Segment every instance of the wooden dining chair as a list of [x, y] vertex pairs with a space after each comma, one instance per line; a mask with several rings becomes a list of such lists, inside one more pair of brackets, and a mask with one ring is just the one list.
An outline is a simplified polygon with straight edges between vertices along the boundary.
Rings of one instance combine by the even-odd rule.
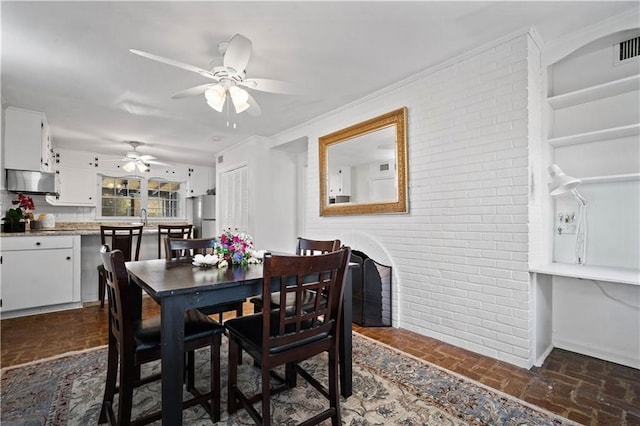
[[[123, 254], [126, 261], [139, 260], [139, 257], [143, 226], [114, 226], [100, 225], [101, 245], [107, 245], [114, 250], [120, 250]], [[104, 300], [105, 296], [106, 282], [103, 263], [101, 263], [97, 266], [98, 272], [98, 294], [100, 302], [100, 308], [104, 307]]]
[[[213, 254], [215, 245], [216, 238], [190, 239], [169, 237], [165, 239], [165, 256], [168, 263], [191, 263], [192, 259], [195, 254]], [[238, 317], [243, 316], [243, 306], [245, 299], [235, 301], [206, 307], [198, 309], [207, 315], [218, 314], [219, 321], [223, 322], [223, 312], [234, 311]]]
[[[139, 320], [134, 316], [131, 285], [125, 265], [125, 257], [123, 252], [119, 250], [110, 251], [108, 245], [102, 245], [100, 252], [104, 267], [108, 292], [109, 320], [108, 359], [105, 389], [99, 422], [122, 425], [137, 424], [146, 424], [160, 419], [162, 415], [161, 411], [147, 414], [131, 422], [131, 414], [134, 388], [160, 378], [162, 373], [140, 378], [139, 365], [152, 361], [161, 359], [161, 320], [159, 316]], [[216, 423], [220, 418], [220, 346], [225, 327], [196, 310], [191, 310], [184, 313], [184, 348], [187, 355], [187, 374], [186, 387], [195, 397], [183, 402], [183, 409], [200, 403]], [[210, 347], [211, 378], [209, 392], [203, 393], [195, 388], [193, 350]], [[119, 393], [117, 417], [113, 410], [114, 395]]]
[[[228, 320], [225, 324], [229, 340], [228, 414], [232, 414], [237, 411], [239, 402], [247, 411], [257, 425], [271, 425], [271, 413], [270, 400], [271, 396], [295, 385], [295, 377], [298, 373], [329, 400], [329, 407], [306, 421], [305, 425], [317, 424], [329, 418], [334, 426], [341, 425], [338, 380], [338, 348], [341, 313], [346, 272], [350, 256], [350, 249], [346, 247], [327, 254], [311, 256], [285, 256], [267, 255], [264, 260], [263, 271], [263, 304], [261, 313]], [[238, 354], [240, 347], [252, 357], [261, 370], [261, 392], [250, 397], [237, 387]], [[301, 366], [299, 362], [323, 352], [328, 352], [328, 389]], [[295, 302], [285, 309], [271, 310], [271, 299], [277, 293], [270, 293], [275, 285], [281, 307], [290, 294]], [[305, 304], [298, 296], [307, 292], [315, 295], [313, 302]], [[285, 364], [285, 378], [275, 372], [272, 368]], [[261, 401], [261, 414], [252, 404]], [[272, 389], [270, 380], [271, 376], [278, 382]]]
[[165, 249], [164, 241], [167, 237], [174, 238], [180, 238], [187, 239], [192, 237], [193, 224], [181, 225], [166, 225], [158, 224], [158, 252], [157, 256], [160, 260], [163, 257], [162, 253]]
[[[296, 255], [305, 256], [319, 254], [324, 254], [339, 250], [341, 244], [340, 240], [314, 240], [298, 237], [296, 247]], [[254, 313], [258, 313], [262, 311], [263, 298], [260, 296], [250, 298], [250, 302], [254, 305]], [[276, 309], [280, 307], [278, 294], [272, 296], [272, 308]], [[308, 294], [304, 295], [310, 300], [313, 298], [313, 294]]]

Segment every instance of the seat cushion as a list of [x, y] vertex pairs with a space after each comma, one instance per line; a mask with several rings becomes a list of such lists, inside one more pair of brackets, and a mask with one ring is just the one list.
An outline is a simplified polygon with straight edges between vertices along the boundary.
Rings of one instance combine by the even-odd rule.
[[[185, 332], [185, 343], [202, 338], [224, 333], [224, 326], [215, 321], [197, 310], [194, 309], [184, 312]], [[139, 352], [159, 348], [161, 343], [161, 319], [159, 315], [154, 317], [146, 318], [140, 321], [136, 324], [135, 337], [136, 352]]]
[[[260, 352], [262, 349], [262, 338], [263, 314], [254, 314], [252, 315], [246, 315], [242, 317], [230, 319], [225, 322], [225, 326], [230, 336], [240, 341], [243, 347], [247, 348], [250, 346], [255, 348]], [[270, 353], [276, 353], [293, 348], [328, 337], [328, 333], [324, 333], [305, 340], [301, 340], [292, 344], [270, 348]], [[270, 330], [270, 334], [275, 336], [279, 327], [279, 319], [278, 310], [271, 311]], [[303, 329], [311, 326], [310, 320], [306, 326], [303, 323]], [[293, 325], [289, 326], [286, 331], [293, 331]]]

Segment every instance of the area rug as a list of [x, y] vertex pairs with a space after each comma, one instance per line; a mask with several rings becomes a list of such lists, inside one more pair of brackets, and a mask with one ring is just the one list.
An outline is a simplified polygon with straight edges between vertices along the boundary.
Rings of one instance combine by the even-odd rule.
[[[401, 352], [354, 332], [353, 347], [353, 396], [341, 401], [342, 422], [347, 425], [574, 425], [575, 423]], [[97, 424], [103, 392], [107, 358], [105, 346], [4, 369], [1, 373], [0, 424], [5, 425], [80, 425]], [[326, 407], [326, 400], [300, 376], [297, 387], [272, 397], [272, 425], [294, 425]], [[158, 409], [160, 401], [160, 383], [156, 382], [137, 389], [134, 395], [133, 418]], [[226, 376], [227, 343], [223, 338], [222, 357], [222, 425], [252, 425], [253, 422], [243, 409], [229, 417], [226, 412]], [[260, 388], [260, 376], [247, 356], [239, 371], [239, 387], [250, 392]], [[208, 349], [197, 351], [197, 376], [203, 389], [207, 388], [209, 376]], [[186, 425], [212, 424], [208, 415], [200, 406], [185, 410], [183, 420]], [[305, 368], [321, 380], [326, 380], [326, 357], [322, 355], [305, 362]], [[159, 363], [149, 363], [143, 370], [144, 375], [160, 370]]]

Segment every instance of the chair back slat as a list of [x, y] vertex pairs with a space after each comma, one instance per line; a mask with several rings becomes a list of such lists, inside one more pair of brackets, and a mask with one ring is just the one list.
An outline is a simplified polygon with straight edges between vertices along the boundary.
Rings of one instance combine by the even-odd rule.
[[175, 238], [188, 239], [192, 237], [192, 233], [193, 225], [189, 224], [185, 225], [158, 225], [158, 258], [161, 259], [162, 257], [162, 251], [165, 244], [164, 241], [167, 238]]
[[306, 256], [306, 255], [323, 254], [339, 250], [340, 246], [340, 240], [312, 240], [298, 237], [297, 241], [296, 254]]
[[165, 239], [165, 250], [167, 262], [190, 262], [195, 254], [213, 254], [216, 240], [215, 238], [194, 239], [176, 238], [171, 238], [169, 237]]
[[121, 251], [124, 257], [125, 261], [139, 260], [141, 241], [143, 226], [114, 226], [100, 225], [101, 245], [108, 245], [112, 251], [119, 250]]
[[[340, 316], [346, 271], [351, 250], [346, 247], [340, 250], [325, 254], [310, 256], [277, 256], [267, 255], [264, 260], [263, 297], [265, 301], [263, 305], [263, 343], [264, 356], [283, 347], [298, 344], [302, 345], [314, 340], [338, 339]], [[271, 291], [279, 291], [280, 306], [286, 306], [286, 309], [271, 310]], [[313, 297], [313, 302], [302, 300], [306, 297]], [[287, 300], [294, 302], [286, 304]]]

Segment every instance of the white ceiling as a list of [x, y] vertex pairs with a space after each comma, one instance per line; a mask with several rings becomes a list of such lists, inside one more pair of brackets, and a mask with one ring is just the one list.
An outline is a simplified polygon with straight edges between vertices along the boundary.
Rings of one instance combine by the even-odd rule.
[[[638, 6], [638, 2], [589, 1], [551, 2], [436, 2], [426, 1], [398, 2], [2, 2], [1, 92], [4, 104], [46, 113], [56, 146], [118, 155], [129, 149], [126, 139], [145, 142], [138, 150], [164, 161], [211, 165], [215, 153], [252, 135], [270, 136], [328, 112], [478, 46], [534, 25], [545, 42]], [[239, 32], [253, 41], [253, 54], [247, 68], [247, 76], [277, 79], [296, 84], [306, 94], [293, 96], [252, 91], [263, 112], [261, 117], [219, 113], [207, 106], [203, 97], [174, 100], [169, 96], [186, 88], [210, 82], [202, 76], [131, 54], [131, 47], [208, 69], [211, 59], [221, 60], [216, 43], [227, 40]], [[227, 118], [238, 127], [226, 127]]]

